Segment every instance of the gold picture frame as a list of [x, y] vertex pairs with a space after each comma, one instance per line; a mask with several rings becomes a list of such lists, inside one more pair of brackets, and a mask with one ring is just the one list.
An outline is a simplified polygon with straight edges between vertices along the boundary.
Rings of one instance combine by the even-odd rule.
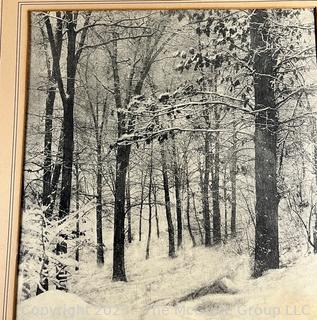
[[[0, 318], [4, 320], [15, 320], [15, 309], [18, 251], [19, 241], [20, 205], [24, 140], [26, 105], [27, 97], [26, 88], [28, 76], [28, 20], [30, 11], [63, 10], [105, 10], [122, 9], [126, 10], [139, 9], [191, 9], [230, 8], [234, 9], [243, 8], [317, 8], [317, 1], [216, 1], [212, 2], [207, 0], [199, 1], [172, 1], [168, 0], [156, 1], [148, 0], [140, 1], [136, 0], [110, 1], [84, 0], [80, 1], [72, 0], [1, 0], [0, 35], [1, 40], [0, 53], [0, 142], [0, 224], [1, 228], [0, 237], [0, 299], [1, 303]], [[306, 319], [314, 319], [310, 317]]]

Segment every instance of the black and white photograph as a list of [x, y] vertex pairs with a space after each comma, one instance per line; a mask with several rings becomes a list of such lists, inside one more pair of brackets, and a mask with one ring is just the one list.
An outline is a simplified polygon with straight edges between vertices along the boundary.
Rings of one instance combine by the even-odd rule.
[[29, 43], [26, 129], [21, 207], [17, 294], [17, 320], [206, 320], [317, 319], [317, 108], [316, 13], [314, 9], [268, 9], [257, 9], [31, 11], [29, 18]]

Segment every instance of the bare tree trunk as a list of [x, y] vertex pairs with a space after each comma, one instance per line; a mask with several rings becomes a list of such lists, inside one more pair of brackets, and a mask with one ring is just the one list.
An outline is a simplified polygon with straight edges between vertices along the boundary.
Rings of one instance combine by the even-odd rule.
[[211, 228], [209, 206], [209, 181], [211, 160], [210, 141], [211, 137], [210, 133], [206, 133], [205, 138], [205, 145], [204, 149], [205, 155], [205, 165], [203, 177], [202, 193], [203, 205], [204, 230], [205, 234], [205, 246], [207, 247], [211, 246]]
[[44, 164], [43, 181], [43, 185], [42, 200], [43, 206], [49, 206], [50, 202], [50, 198], [51, 190], [50, 189], [52, 170], [52, 127], [53, 129], [52, 123], [54, 104], [56, 92], [55, 86], [53, 86], [48, 89], [48, 93], [46, 101], [45, 124], [44, 148]]
[[[122, 109], [127, 107], [133, 95], [137, 96], [141, 94], [144, 82], [149, 72], [151, 67], [158, 55], [164, 49], [164, 43], [158, 49], [159, 40], [162, 34], [157, 37], [153, 45], [149, 42], [147, 46], [147, 51], [144, 58], [138, 77], [134, 79], [134, 68], [132, 68], [129, 77], [129, 84], [123, 104], [122, 100], [118, 62], [118, 34], [113, 31], [113, 48], [112, 53], [109, 49], [113, 73], [114, 95], [115, 104], [117, 109], [118, 123], [118, 138], [120, 138], [125, 134], [129, 134], [133, 132], [134, 126], [134, 119], [128, 116]], [[126, 281], [124, 261], [124, 224], [125, 214], [124, 210], [125, 198], [125, 183], [127, 167], [128, 167], [131, 148], [131, 145], [118, 145], [117, 149], [116, 165], [115, 200], [114, 227], [113, 274], [112, 280], [116, 281]], [[131, 91], [133, 81], [135, 84], [134, 89]]]
[[46, 210], [47, 212], [47, 216], [52, 216], [54, 209], [55, 204], [57, 195], [58, 184], [60, 179], [62, 164], [63, 133], [63, 129], [62, 128], [59, 139], [58, 149], [54, 166], [51, 183], [50, 186], [50, 201], [49, 205]]
[[[215, 132], [215, 147], [213, 163], [212, 187], [213, 217], [213, 243], [218, 245], [221, 241], [221, 218], [220, 212], [219, 189], [219, 184], [220, 176], [219, 178], [220, 166], [220, 151], [219, 132]], [[215, 109], [215, 130], [219, 129], [219, 120], [220, 116], [218, 111]]]
[[155, 183], [153, 185], [153, 197], [155, 212], [156, 228], [157, 238], [160, 238], [160, 232], [159, 223], [158, 212], [157, 195], [157, 187]]
[[[113, 273], [112, 277], [113, 281], [127, 281], [125, 270], [125, 264], [124, 260], [125, 254], [125, 204], [126, 182], [127, 168], [128, 170], [131, 147], [130, 145], [117, 145], [116, 162], [115, 191], [114, 225], [113, 256]], [[123, 106], [122, 104], [122, 100], [120, 84], [120, 79], [118, 65], [118, 47], [117, 41], [113, 41], [113, 51], [111, 54], [111, 58], [113, 73], [114, 95], [117, 110], [118, 124], [118, 138], [120, 138], [123, 134], [127, 132], [126, 122], [126, 118], [124, 114], [121, 110]], [[113, 33], [114, 39], [118, 37], [117, 33]]]
[[[45, 109], [45, 122], [44, 145], [44, 161], [43, 184], [42, 200], [44, 206], [49, 206], [51, 199], [51, 190], [52, 168], [52, 144], [53, 122], [53, 115], [56, 92], [56, 79], [57, 75], [55, 74], [56, 66], [56, 61], [60, 60], [62, 45], [63, 41], [62, 37], [63, 29], [62, 31], [61, 13], [56, 11], [56, 17], [57, 19], [56, 24], [55, 37], [54, 37], [56, 49], [56, 59], [51, 68], [48, 56], [47, 57], [48, 79], [50, 85], [48, 89], [47, 94]], [[45, 214], [48, 219], [52, 217], [48, 216], [49, 211], [45, 210]], [[45, 30], [41, 29], [43, 33], [43, 35]], [[46, 54], [48, 55], [47, 49]]]
[[169, 185], [167, 168], [167, 164], [164, 143], [161, 143], [161, 158], [162, 164], [163, 184], [164, 188], [165, 204], [167, 223], [168, 227], [169, 249], [169, 257], [173, 258], [176, 256], [175, 251], [174, 229], [171, 212], [171, 208], [169, 190]]
[[102, 205], [102, 147], [101, 138], [99, 134], [99, 132], [97, 132], [97, 138], [98, 136], [97, 143], [97, 195], [96, 218], [96, 226], [97, 248], [97, 255], [96, 259], [97, 261], [97, 265], [100, 266], [104, 265], [104, 255], [103, 232], [103, 227], [102, 214], [103, 210]]
[[115, 193], [115, 204], [114, 227], [114, 239], [113, 262], [113, 277], [112, 277], [114, 281], [127, 281], [125, 271], [124, 253], [125, 231], [124, 223], [125, 219], [125, 200], [126, 180], [127, 170], [129, 163], [129, 159], [131, 147], [130, 145], [120, 145], [117, 147], [116, 164], [116, 170]]
[[265, 10], [255, 10], [251, 18], [250, 30], [251, 32], [251, 48], [254, 53], [254, 71], [255, 107], [256, 112], [255, 121], [255, 166], [256, 188], [256, 218], [255, 241], [255, 257], [254, 276], [261, 276], [267, 269], [274, 269], [279, 267], [278, 213], [279, 198], [277, 188], [277, 136], [278, 122], [277, 109], [275, 103], [274, 90], [272, 81], [275, 77], [274, 67], [276, 66], [276, 61], [274, 57], [274, 48], [268, 47], [268, 43], [272, 43], [272, 39], [270, 39], [268, 21], [268, 12]]
[[[73, 155], [74, 141], [74, 108], [75, 86], [76, 62], [76, 35], [74, 17], [72, 12], [66, 13], [67, 23], [67, 36], [68, 40], [67, 51], [67, 90], [65, 102], [63, 105], [63, 128], [64, 132], [63, 147], [63, 158], [62, 173], [61, 188], [59, 210], [59, 219], [62, 220], [69, 214], [70, 209], [72, 182]], [[57, 290], [67, 290], [67, 270], [65, 265], [59, 264], [56, 278], [58, 282], [56, 286]], [[57, 246], [57, 254], [62, 254], [67, 253], [67, 245], [66, 238], [64, 238], [63, 245]], [[58, 250], [60, 247], [63, 250]]]
[[65, 105], [63, 105], [63, 128], [64, 132], [63, 147], [63, 157], [62, 176], [60, 200], [59, 213], [59, 218], [62, 219], [69, 214], [71, 197], [72, 174], [73, 160], [74, 136], [74, 108], [75, 86], [76, 62], [76, 43], [75, 18], [72, 12], [66, 12], [67, 22], [67, 36], [68, 40], [67, 53], [67, 88]]
[[234, 123], [234, 130], [232, 139], [233, 139], [232, 151], [232, 155], [230, 165], [230, 172], [231, 192], [231, 226], [230, 224], [231, 230], [231, 237], [236, 237], [236, 210], [237, 206], [236, 187], [236, 182], [237, 162], [237, 141], [236, 130], [236, 126]]
[[76, 189], [76, 212], [77, 210], [76, 219], [76, 236], [77, 240], [75, 256], [75, 260], [77, 261], [77, 265], [75, 268], [76, 271], [79, 270], [80, 252], [79, 245], [80, 245], [79, 241], [80, 233], [80, 221], [79, 214], [78, 212], [80, 207], [79, 202], [80, 181], [79, 178], [79, 156], [77, 151], [77, 154], [75, 166]]
[[[127, 169], [129, 165], [131, 145], [117, 145], [116, 166], [115, 191], [114, 233], [114, 240], [113, 244], [114, 248], [113, 253], [113, 281], [127, 281], [125, 273], [124, 254], [124, 237], [125, 229], [124, 225], [125, 221], [125, 199], [126, 181]], [[133, 132], [133, 119], [129, 119], [121, 109], [129, 104], [131, 96], [131, 92], [128, 92], [124, 107], [122, 103], [122, 97], [120, 85], [120, 79], [118, 65], [118, 50], [117, 41], [113, 41], [113, 52], [110, 54], [111, 58], [113, 72], [114, 90], [114, 95], [118, 119], [118, 139], [124, 134]], [[137, 82], [133, 91], [132, 91], [134, 95], [140, 95], [144, 81], [149, 71], [151, 64], [148, 60], [144, 65], [140, 77]], [[114, 40], [118, 38], [118, 34], [114, 33]]]
[[150, 177], [149, 182], [148, 199], [149, 203], [148, 230], [148, 234], [146, 250], [146, 259], [149, 259], [150, 255], [150, 245], [152, 229], [152, 182], [153, 176], [152, 178], [153, 172], [153, 141], [151, 144], [150, 164], [150, 169], [149, 173]]
[[181, 185], [180, 174], [177, 161], [177, 154], [176, 147], [175, 138], [173, 138], [172, 141], [173, 162], [173, 171], [174, 175], [175, 191], [176, 206], [177, 226], [177, 249], [181, 248], [182, 244], [182, 220], [181, 195], [180, 197], [181, 189]]
[[197, 213], [195, 197], [195, 193], [193, 192], [192, 191], [193, 207], [195, 215], [195, 217], [199, 231], [201, 242], [201, 244], [204, 244], [204, 238], [203, 234], [199, 220]]
[[[103, 232], [103, 203], [102, 199], [103, 195], [103, 150], [102, 146], [103, 132], [104, 129], [107, 124], [108, 119], [107, 95], [105, 98], [102, 105], [102, 109], [101, 122], [99, 119], [100, 116], [99, 107], [98, 95], [97, 95], [94, 109], [94, 105], [93, 100], [89, 93], [89, 89], [86, 89], [86, 93], [88, 101], [94, 126], [94, 130], [96, 143], [96, 153], [97, 161], [96, 165], [97, 169], [96, 174], [96, 236], [96, 261], [98, 266], [104, 266], [104, 253]], [[89, 81], [86, 76], [86, 81]]]
[[[131, 145], [117, 145], [116, 164], [115, 191], [114, 227], [113, 256], [113, 275], [112, 277], [113, 281], [127, 281], [125, 271], [125, 258], [124, 260], [125, 252], [125, 207], [126, 185], [126, 180], [130, 157]], [[120, 115], [121, 112], [118, 112], [119, 114], [118, 126], [119, 136], [123, 135], [123, 119]]]
[[131, 197], [130, 180], [130, 170], [128, 169], [127, 187], [126, 190], [126, 211], [128, 223], [128, 233], [127, 231], [128, 239], [128, 243], [132, 243], [132, 235], [131, 218]]
[[143, 172], [142, 170], [141, 183], [141, 194], [140, 203], [139, 220], [139, 241], [143, 240], [142, 239], [142, 228], [143, 210], [143, 205], [144, 199], [143, 201], [144, 196], [144, 192], [145, 178], [143, 178]]
[[187, 223], [188, 231], [194, 247], [196, 246], [196, 243], [194, 235], [192, 231], [190, 220], [190, 190], [189, 175], [188, 164], [186, 160], [186, 189], [187, 193], [186, 197], [187, 197], [186, 215], [187, 219]]
[[228, 237], [228, 221], [227, 198], [227, 174], [226, 167], [224, 171], [223, 186], [223, 191], [224, 205], [225, 223], [225, 239], [229, 238]]

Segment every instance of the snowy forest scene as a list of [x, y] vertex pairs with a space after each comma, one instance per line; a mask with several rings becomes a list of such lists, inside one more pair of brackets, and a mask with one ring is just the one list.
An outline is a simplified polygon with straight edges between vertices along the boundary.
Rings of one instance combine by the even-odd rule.
[[317, 77], [314, 9], [206, 9], [202, 10], [131, 10], [30, 12], [29, 65], [24, 168], [21, 205], [21, 222], [17, 288], [17, 320], [78, 320], [151, 320], [317, 319]]

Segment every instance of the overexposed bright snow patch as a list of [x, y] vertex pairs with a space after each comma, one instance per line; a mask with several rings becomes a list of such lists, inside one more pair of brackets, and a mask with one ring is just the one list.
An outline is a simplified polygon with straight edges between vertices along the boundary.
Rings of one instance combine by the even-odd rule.
[[71, 320], [69, 319], [78, 320], [100, 320], [111, 319], [101, 312], [100, 308], [91, 305], [87, 303], [81, 298], [74, 294], [56, 290], [52, 290], [37, 296], [29, 299], [22, 302], [17, 309], [17, 320]]

